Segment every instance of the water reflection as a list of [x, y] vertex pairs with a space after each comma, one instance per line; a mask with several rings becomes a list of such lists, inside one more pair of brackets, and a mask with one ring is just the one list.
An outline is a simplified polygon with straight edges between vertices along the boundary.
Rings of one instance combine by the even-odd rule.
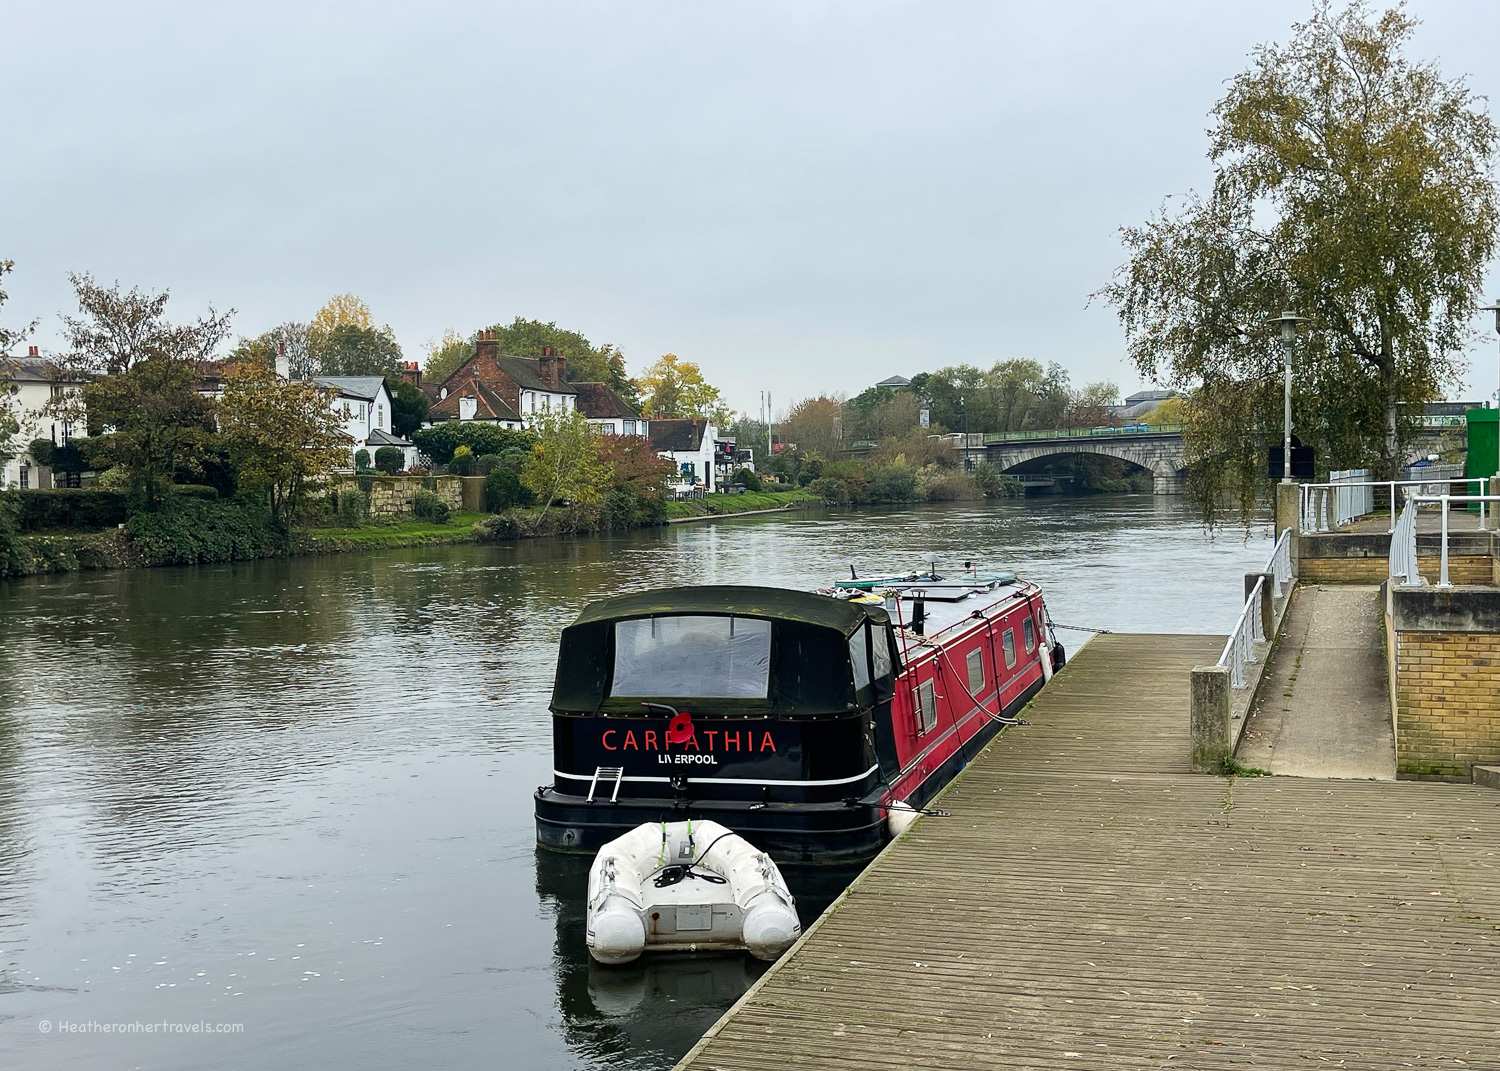
[[[611, 970], [589, 964], [582, 936], [586, 863], [535, 852], [529, 794], [550, 770], [548, 704], [557, 634], [585, 602], [599, 595], [672, 583], [823, 584], [854, 559], [873, 569], [915, 563], [924, 551], [1016, 569], [1044, 583], [1055, 619], [1096, 628], [1222, 632], [1238, 613], [1242, 573], [1264, 563], [1268, 539], [1207, 541], [1177, 501], [1146, 496], [912, 508], [761, 518], [599, 538], [45, 578], [0, 587], [0, 1067], [59, 1068], [436, 1064], [443, 1067], [667, 1068], [764, 968], [747, 957], [674, 957]], [[245, 1021], [247, 1032], [233, 1039], [39, 1035], [39, 1018]], [[807, 926], [851, 874], [786, 870]]]

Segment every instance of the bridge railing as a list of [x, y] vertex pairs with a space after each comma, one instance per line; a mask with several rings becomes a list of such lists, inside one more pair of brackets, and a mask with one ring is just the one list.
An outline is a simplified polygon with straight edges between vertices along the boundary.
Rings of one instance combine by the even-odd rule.
[[1085, 428], [1070, 428], [998, 433], [985, 433], [984, 440], [986, 444], [1002, 442], [1017, 442], [1035, 440], [1080, 438], [1084, 439], [1120, 436], [1167, 434], [1180, 434], [1183, 428], [1182, 424], [1166, 424], [1154, 426], [1137, 424], [1120, 427], [1101, 426]]

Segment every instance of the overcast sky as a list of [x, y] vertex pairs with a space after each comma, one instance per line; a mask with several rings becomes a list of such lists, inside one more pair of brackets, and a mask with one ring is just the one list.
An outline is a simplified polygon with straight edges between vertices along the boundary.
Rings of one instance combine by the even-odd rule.
[[[1123, 258], [1117, 228], [1144, 220], [1168, 193], [1207, 188], [1206, 114], [1257, 42], [1285, 39], [1310, 2], [1039, 3], [973, 2], [617, 3], [125, 4], [3, 1], [5, 166], [0, 181], [0, 257], [16, 260], [6, 322], [41, 316], [40, 344], [53, 346], [71, 297], [66, 271], [171, 291], [176, 318], [233, 305], [244, 335], [311, 314], [337, 291], [360, 294], [414, 358], [448, 326], [464, 331], [517, 316], [549, 320], [621, 347], [634, 374], [666, 351], [697, 362], [736, 408], [756, 411], [762, 389], [784, 403], [821, 392], [855, 393], [887, 375], [1015, 357], [1062, 361], [1076, 382], [1111, 378], [1127, 393], [1138, 386], [1111, 310], [1085, 303]], [[1490, 0], [1415, 0], [1410, 9], [1423, 20], [1414, 51], [1493, 98], [1500, 95], [1500, 5]], [[1497, 339], [1484, 323], [1468, 390], [1495, 390]]]

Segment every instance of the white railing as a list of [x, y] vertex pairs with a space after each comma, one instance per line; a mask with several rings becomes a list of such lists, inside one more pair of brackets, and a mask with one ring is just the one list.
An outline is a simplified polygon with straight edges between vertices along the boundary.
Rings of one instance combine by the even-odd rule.
[[[1402, 501], [1401, 495], [1432, 493], [1441, 494], [1450, 481], [1444, 480], [1412, 480], [1354, 481], [1347, 480], [1337, 483], [1299, 484], [1299, 530], [1308, 533], [1327, 532], [1350, 522], [1373, 511], [1374, 492], [1376, 488], [1386, 488], [1392, 507], [1389, 531], [1395, 531], [1397, 509]], [[1355, 494], [1369, 497], [1356, 499]], [[1354, 512], [1363, 507], [1364, 513]]]
[[1260, 577], [1256, 582], [1243, 607], [1217, 664], [1231, 669], [1231, 688], [1240, 689], [1247, 686], [1245, 666], [1256, 662], [1255, 642], [1264, 641], [1261, 600], [1264, 596], [1264, 577]]
[[1276, 583], [1276, 589], [1272, 596], [1278, 598], [1284, 596], [1292, 579], [1292, 566], [1290, 545], [1292, 532], [1290, 527], [1282, 530], [1264, 571], [1273, 575]]
[[1423, 583], [1417, 567], [1417, 512], [1423, 504], [1437, 504], [1441, 513], [1440, 567], [1438, 587], [1450, 587], [1449, 574], [1449, 514], [1451, 505], [1478, 503], [1480, 508], [1479, 519], [1483, 531], [1485, 505], [1492, 504], [1495, 510], [1500, 510], [1500, 495], [1429, 495], [1412, 494], [1392, 535], [1390, 557], [1390, 575], [1403, 577], [1405, 583], [1413, 585]]

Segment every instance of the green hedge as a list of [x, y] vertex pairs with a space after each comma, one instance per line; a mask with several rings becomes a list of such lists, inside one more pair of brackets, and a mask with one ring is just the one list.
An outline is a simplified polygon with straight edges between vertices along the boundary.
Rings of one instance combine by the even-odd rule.
[[126, 496], [125, 492], [93, 489], [58, 489], [54, 490], [17, 490], [0, 493], [10, 504], [17, 527], [22, 531], [35, 531], [61, 529], [97, 529], [117, 526], [127, 520]]
[[270, 525], [268, 515], [262, 507], [241, 502], [182, 498], [171, 502], [161, 511], [136, 513], [125, 525], [132, 549], [145, 565], [200, 564], [271, 557], [286, 551], [285, 535]]

